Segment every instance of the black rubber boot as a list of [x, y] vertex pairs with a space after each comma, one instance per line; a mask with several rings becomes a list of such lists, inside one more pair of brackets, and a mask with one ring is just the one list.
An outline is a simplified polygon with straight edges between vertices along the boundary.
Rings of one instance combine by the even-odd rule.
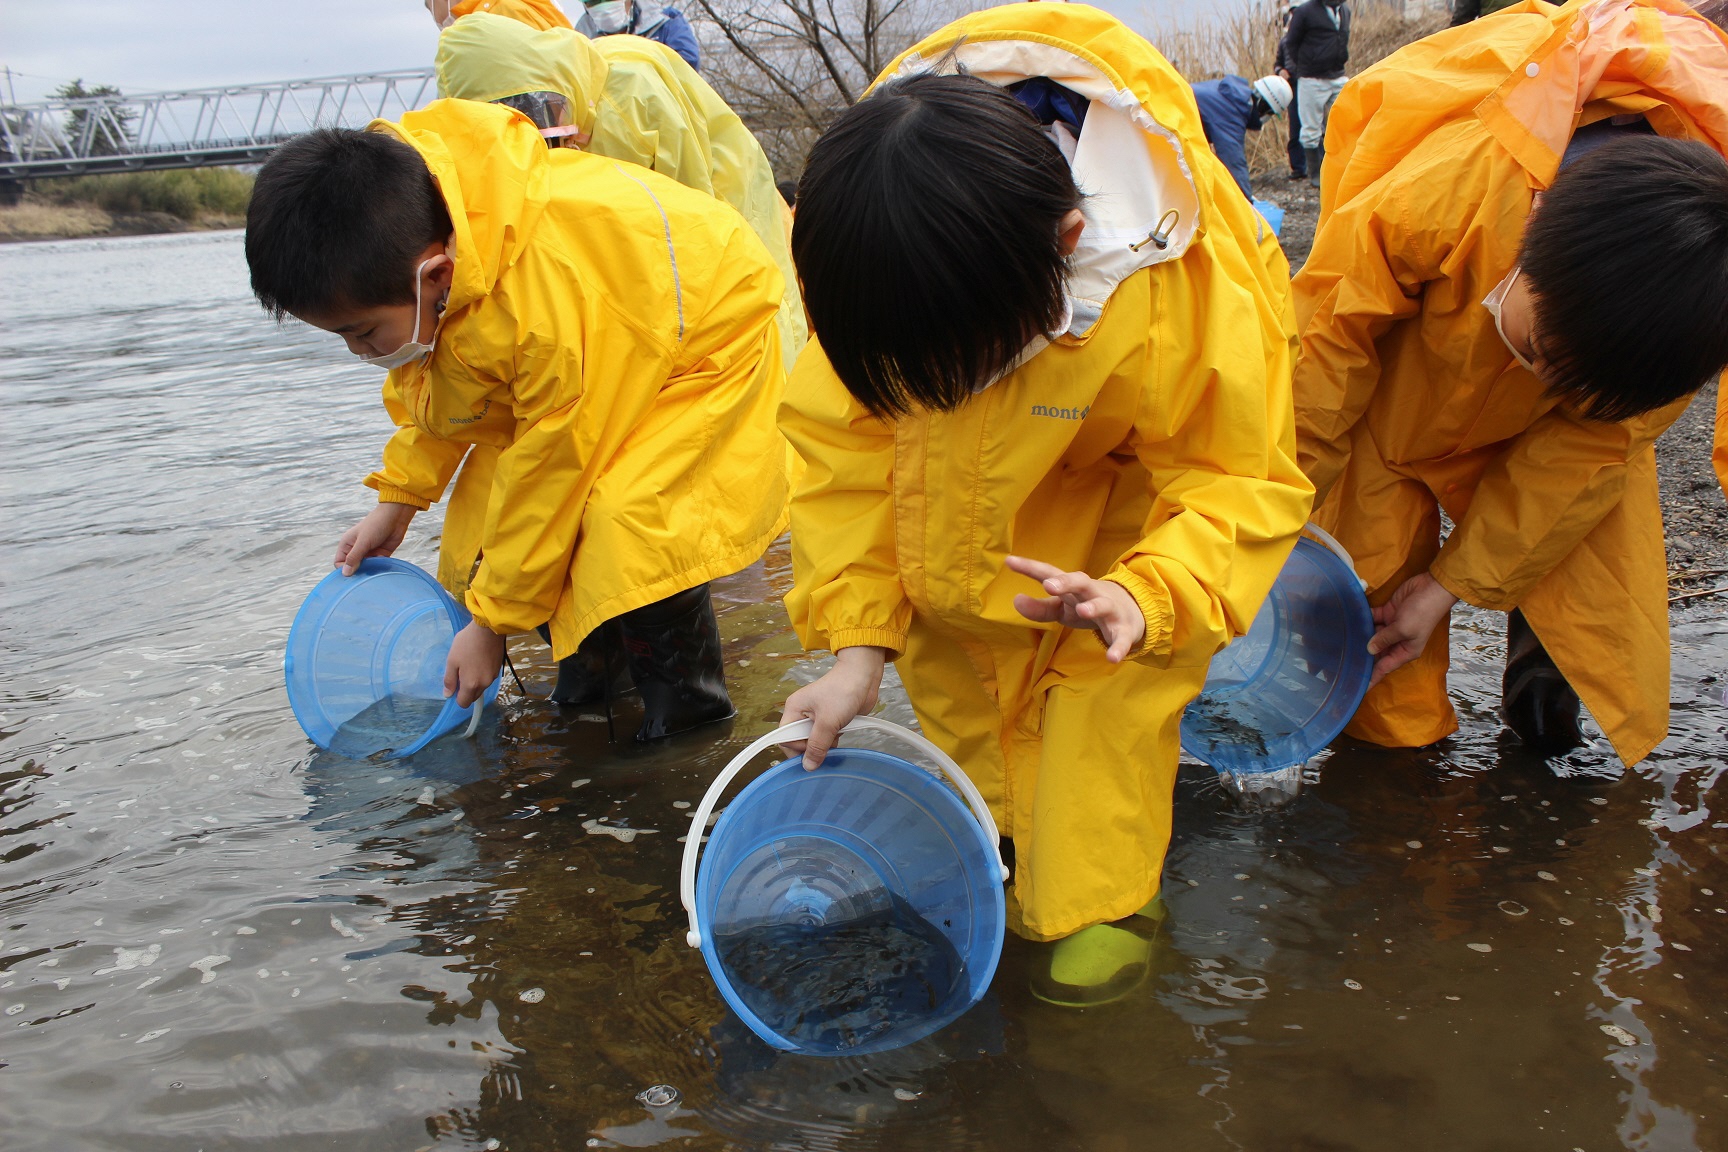
[[644, 701], [644, 720], [635, 737], [639, 742], [656, 739], [730, 717], [735, 712], [725, 687], [721, 638], [706, 583], [620, 617], [629, 672]]
[[1507, 724], [1525, 745], [1545, 758], [1559, 755], [1586, 743], [1581, 727], [1581, 702], [1575, 691], [1562, 675], [1521, 612], [1515, 609], [1508, 614], [1507, 659], [1502, 681], [1503, 710]]
[[[590, 705], [608, 699], [608, 680], [611, 687], [610, 695], [615, 698], [627, 692], [630, 685], [623, 645], [617, 621], [609, 621], [590, 633], [582, 642], [575, 653], [558, 661], [558, 677], [549, 699], [560, 705]], [[543, 625], [537, 630], [547, 643], [551, 643], [548, 625]]]
[[1321, 183], [1321, 170], [1323, 162], [1323, 151], [1319, 148], [1304, 148], [1308, 181], [1313, 187], [1319, 187]]

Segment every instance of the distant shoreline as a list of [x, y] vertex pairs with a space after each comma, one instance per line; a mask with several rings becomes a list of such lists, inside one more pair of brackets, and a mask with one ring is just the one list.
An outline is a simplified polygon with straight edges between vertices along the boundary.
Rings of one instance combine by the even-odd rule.
[[8, 243], [147, 235], [232, 229], [244, 226], [244, 217], [216, 214], [206, 215], [192, 222], [162, 211], [110, 212], [92, 205], [56, 205], [27, 203], [0, 209], [0, 243]]

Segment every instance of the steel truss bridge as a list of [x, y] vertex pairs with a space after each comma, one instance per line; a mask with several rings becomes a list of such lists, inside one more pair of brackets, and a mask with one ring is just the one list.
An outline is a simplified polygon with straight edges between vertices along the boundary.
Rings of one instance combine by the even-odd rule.
[[435, 72], [422, 69], [135, 95], [96, 96], [0, 106], [0, 179], [26, 180], [46, 177], [258, 163], [286, 139], [315, 127], [364, 127], [372, 118], [394, 118], [425, 103], [436, 95]]

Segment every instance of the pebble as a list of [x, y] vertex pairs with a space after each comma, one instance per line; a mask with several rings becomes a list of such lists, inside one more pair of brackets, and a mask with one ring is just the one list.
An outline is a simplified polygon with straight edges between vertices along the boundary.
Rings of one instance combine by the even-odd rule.
[[1636, 1036], [1624, 1029], [1614, 1024], [1602, 1024], [1599, 1029], [1605, 1034], [1614, 1039], [1623, 1046], [1636, 1046], [1639, 1042]]
[[1489, 953], [1493, 950], [1491, 945], [1484, 943], [1468, 943], [1466, 946], [1470, 949], [1482, 953]]
[[544, 1000], [546, 994], [544, 990], [540, 988], [533, 988], [522, 991], [519, 995], [518, 999], [523, 1003], [534, 1004], [539, 1003]]

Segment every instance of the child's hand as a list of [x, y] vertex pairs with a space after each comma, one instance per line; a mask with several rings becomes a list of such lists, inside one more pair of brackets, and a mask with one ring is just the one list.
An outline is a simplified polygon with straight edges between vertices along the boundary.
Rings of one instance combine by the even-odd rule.
[[1049, 596], [1038, 598], [1022, 594], [1015, 597], [1015, 608], [1028, 619], [1040, 622], [1058, 622], [1069, 628], [1086, 628], [1098, 631], [1107, 647], [1107, 660], [1118, 664], [1139, 645], [1145, 633], [1145, 619], [1136, 601], [1124, 587], [1111, 581], [1095, 579], [1082, 572], [1066, 572], [1048, 563], [1010, 555], [1005, 562], [1011, 570], [1039, 581]]
[[793, 693], [785, 703], [781, 725], [804, 719], [814, 721], [809, 740], [790, 742], [784, 746], [790, 751], [803, 754], [805, 770], [817, 769], [836, 742], [841, 728], [858, 716], [870, 712], [877, 704], [887, 652], [881, 647], [860, 646], [843, 648], [837, 654], [835, 666], [819, 679]]
[[1389, 601], [1373, 609], [1373, 619], [1378, 628], [1367, 644], [1369, 653], [1378, 657], [1371, 676], [1370, 687], [1380, 682], [1387, 674], [1417, 657], [1423, 650], [1434, 630], [1445, 620], [1458, 600], [1428, 573], [1424, 572], [1409, 579], [1396, 590]]
[[467, 707], [480, 697], [498, 676], [505, 652], [505, 637], [495, 633], [475, 622], [471, 622], [455, 636], [447, 661], [444, 683], [445, 697], [455, 694], [459, 706]]
[[342, 567], [344, 576], [352, 576], [362, 561], [372, 556], [390, 556], [402, 542], [409, 524], [418, 510], [411, 505], [381, 502], [358, 523], [342, 535], [334, 557], [334, 565]]

